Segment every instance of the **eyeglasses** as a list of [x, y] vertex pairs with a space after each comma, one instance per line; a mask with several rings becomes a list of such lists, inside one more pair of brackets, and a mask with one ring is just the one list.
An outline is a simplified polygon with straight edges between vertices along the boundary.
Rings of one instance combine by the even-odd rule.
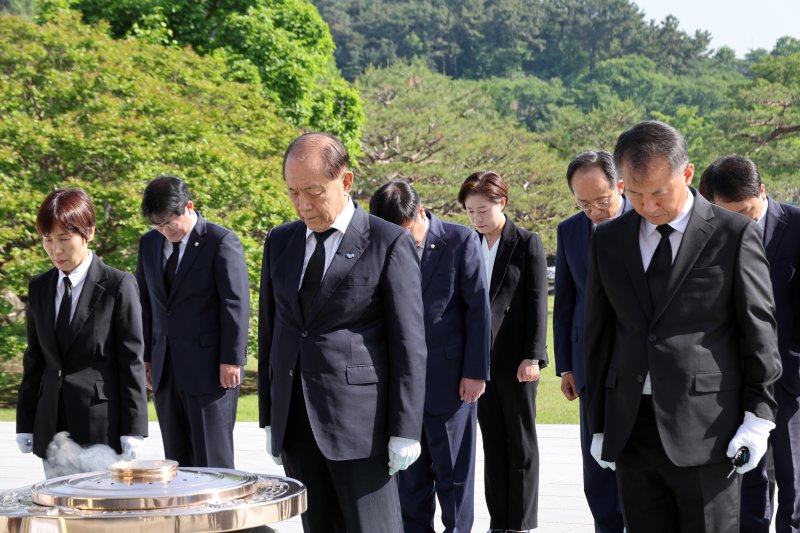
[[593, 202], [581, 201], [576, 200], [575, 205], [577, 209], [584, 211], [589, 211], [593, 208], [599, 210], [604, 210], [609, 208], [612, 204], [612, 200], [614, 193], [606, 197], [600, 199]]
[[177, 216], [166, 222], [158, 223], [154, 223], [156, 222], [151, 223], [151, 228], [160, 232], [167, 230], [175, 230], [179, 229], [178, 216]]

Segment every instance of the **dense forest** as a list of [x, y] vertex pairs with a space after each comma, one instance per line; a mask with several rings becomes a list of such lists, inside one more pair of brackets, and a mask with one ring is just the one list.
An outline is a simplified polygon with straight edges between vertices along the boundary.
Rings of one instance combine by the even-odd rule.
[[508, 179], [512, 187], [509, 211], [522, 225], [540, 232], [549, 255], [555, 252], [555, 224], [575, 212], [563, 175], [571, 157], [588, 148], [612, 149], [618, 133], [638, 121], [653, 118], [669, 122], [686, 135], [698, 174], [720, 154], [737, 153], [756, 160], [772, 196], [797, 203], [800, 195], [800, 38], [784, 36], [769, 50], [753, 50], [739, 59], [729, 47], [710, 48], [711, 35], [704, 30], [688, 35], [674, 16], [654, 22], [629, 0], [160, 0], [0, 0], [0, 355], [16, 359], [24, 347], [24, 309], [29, 276], [49, 267], [34, 227], [36, 207], [52, 187], [77, 185], [86, 188], [98, 206], [98, 234], [93, 249], [113, 266], [132, 270], [139, 236], [148, 227], [138, 214], [141, 191], [148, 180], [164, 171], [187, 177], [201, 211], [233, 228], [243, 237], [253, 290], [257, 290], [261, 243], [269, 228], [293, 216], [280, 176], [280, 158], [289, 140], [303, 130], [326, 130], [342, 136], [357, 164], [354, 196], [364, 204], [376, 187], [391, 178], [413, 181], [425, 203], [443, 217], [466, 221], [455, 197], [460, 182], [475, 169], [492, 168]]

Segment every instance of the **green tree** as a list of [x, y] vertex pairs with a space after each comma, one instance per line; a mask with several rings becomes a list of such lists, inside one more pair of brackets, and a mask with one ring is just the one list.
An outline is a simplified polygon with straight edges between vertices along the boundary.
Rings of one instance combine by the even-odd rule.
[[87, 190], [98, 209], [98, 230], [91, 248], [110, 265], [132, 271], [140, 234], [148, 228], [138, 213], [142, 190], [149, 180], [161, 173], [178, 174], [188, 181], [199, 209], [207, 216], [236, 230], [244, 244], [252, 287], [257, 288], [261, 246], [268, 228], [293, 217], [281, 181], [281, 154], [297, 130], [276, 116], [274, 104], [260, 95], [257, 85], [226, 81], [227, 65], [218, 59], [200, 57], [189, 51], [169, 49], [132, 40], [114, 41], [106, 36], [107, 29], [83, 25], [76, 14], [66, 13], [42, 27], [12, 16], [0, 16], [0, 235], [0, 353], [7, 357], [20, 356], [25, 343], [23, 312], [29, 277], [50, 267], [34, 225], [36, 212], [47, 193], [56, 187], [79, 186]]
[[478, 82], [452, 79], [430, 71], [422, 61], [408, 65], [396, 65], [387, 69], [370, 69], [358, 79], [368, 117], [363, 143], [364, 154], [355, 183], [354, 196], [366, 202], [378, 186], [390, 179], [402, 179], [412, 183], [418, 190], [424, 203], [439, 215], [466, 223], [466, 218], [456, 198], [462, 181], [472, 172], [483, 169], [494, 169], [510, 184], [510, 213], [521, 225], [540, 232], [548, 253], [555, 253], [555, 233], [550, 231], [555, 223], [573, 212], [563, 177], [567, 164], [526, 130], [511, 123], [495, 110], [493, 101]]
[[239, 81], [260, 81], [266, 95], [278, 104], [277, 113], [299, 127], [331, 132], [339, 136], [353, 153], [358, 153], [360, 133], [364, 118], [357, 93], [342, 78], [335, 66], [334, 44], [327, 26], [314, 6], [306, 0], [71, 0], [73, 8], [79, 10], [88, 22], [109, 21], [112, 36], [119, 38], [134, 36], [158, 43], [179, 46], [189, 45], [201, 55], [212, 54], [228, 62], [229, 77]]

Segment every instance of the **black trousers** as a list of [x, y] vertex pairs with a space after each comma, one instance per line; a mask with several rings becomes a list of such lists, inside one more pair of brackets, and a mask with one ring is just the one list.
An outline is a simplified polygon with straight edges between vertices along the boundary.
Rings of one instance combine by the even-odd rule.
[[690, 467], [678, 467], [670, 461], [662, 445], [650, 396], [644, 394], [632, 433], [622, 453], [616, 462], [618, 487], [627, 531], [633, 533], [727, 533], [739, 531], [739, 513], [741, 486], [741, 475], [735, 474], [728, 479], [731, 466], [727, 461], [713, 464]]
[[517, 380], [515, 373], [497, 373], [487, 384], [485, 393], [478, 402], [478, 417], [483, 441], [485, 496], [490, 516], [490, 528], [495, 529], [527, 530], [537, 527], [539, 475], [539, 453], [535, 422], [538, 381], [522, 383]]
[[[742, 483], [742, 504], [741, 533], [769, 533], [773, 512], [775, 512], [775, 532], [780, 533], [798, 533], [800, 529], [800, 397], [789, 392], [781, 384], [776, 384], [773, 391], [778, 405], [775, 423], [776, 427], [770, 434], [770, 450], [755, 469], [745, 474]], [[777, 485], [777, 503], [773, 496]]]
[[167, 351], [162, 376], [158, 390], [154, 392], [154, 401], [162, 436], [166, 459], [176, 460], [182, 466], [234, 468], [233, 432], [237, 411], [239, 388], [231, 389], [220, 388], [210, 394], [198, 395], [191, 395], [177, 387], [174, 380], [174, 369], [171, 363], [171, 358]]
[[609, 469], [602, 468], [591, 455], [591, 444], [592, 438], [584, 396], [578, 398], [580, 418], [580, 438], [583, 461], [583, 483], [586, 499], [594, 519], [596, 533], [624, 533], [624, 523], [619, 499], [615, 472]]
[[307, 487], [308, 507], [301, 517], [304, 533], [402, 533], [403, 529], [396, 477], [388, 474], [388, 449], [380, 456], [348, 461], [333, 461], [325, 458], [318, 447], [309, 422], [298, 369], [294, 382], [287, 424], [281, 456], [286, 474], [301, 481]]

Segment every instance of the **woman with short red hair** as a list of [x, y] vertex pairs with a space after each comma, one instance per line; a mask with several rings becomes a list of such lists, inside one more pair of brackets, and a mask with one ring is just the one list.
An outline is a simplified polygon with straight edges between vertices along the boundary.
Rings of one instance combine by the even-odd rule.
[[23, 453], [33, 452], [43, 459], [46, 477], [57, 474], [53, 461], [48, 461], [48, 446], [57, 432], [68, 431], [75, 442], [81, 445], [106, 444], [126, 458], [135, 458], [141, 449], [143, 439], [147, 434], [147, 405], [143, 359], [143, 337], [141, 311], [135, 277], [105, 265], [88, 247], [96, 234], [95, 208], [84, 190], [77, 188], [55, 190], [46, 197], [37, 214], [36, 227], [42, 238], [43, 246], [54, 267], [30, 280], [27, 316], [28, 345], [23, 358], [23, 376], [17, 400], [17, 444]]

